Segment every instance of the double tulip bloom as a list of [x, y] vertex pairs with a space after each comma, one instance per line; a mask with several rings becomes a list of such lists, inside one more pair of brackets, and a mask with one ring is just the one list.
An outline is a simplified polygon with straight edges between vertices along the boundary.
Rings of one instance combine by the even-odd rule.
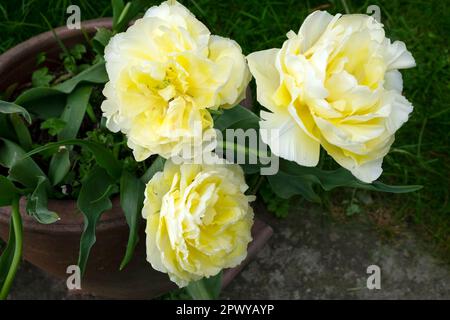
[[[133, 151], [136, 161], [142, 161], [155, 153], [167, 158], [179, 156], [186, 159], [196, 155], [191, 149], [203, 151], [204, 133], [213, 127], [213, 121], [209, 111], [234, 106], [244, 98], [246, 88], [251, 78], [246, 62], [240, 47], [235, 41], [211, 34], [207, 27], [182, 5], [176, 2], [172, 4], [165, 2], [148, 10], [143, 18], [138, 20], [126, 32], [115, 35], [105, 49], [106, 67], [109, 79], [103, 92], [106, 98], [102, 105], [102, 109], [107, 121], [107, 127], [114, 132], [122, 131], [128, 137], [128, 145]], [[213, 135], [209, 140], [215, 140]]]
[[[141, 161], [156, 153], [167, 159], [163, 172], [156, 173], [147, 186], [143, 215], [147, 222], [147, 259], [155, 269], [167, 273], [181, 288], [192, 281], [217, 274], [221, 269], [236, 266], [245, 258], [254, 214], [249, 204], [255, 198], [245, 195], [247, 188], [243, 172], [239, 166], [222, 162], [212, 165], [176, 164], [169, 159], [177, 155], [186, 160], [194, 154], [185, 150], [205, 152], [204, 145], [215, 141], [215, 135], [204, 135], [214, 124], [210, 111], [234, 106], [243, 99], [252, 74], [256, 78], [258, 102], [268, 110], [261, 112], [261, 137], [276, 155], [304, 166], [317, 166], [321, 146], [341, 165], [362, 181], [372, 182], [381, 175], [383, 158], [388, 152], [394, 140], [394, 134], [408, 119], [413, 107], [402, 95], [402, 76], [398, 70], [415, 66], [414, 60], [402, 41], [392, 42], [385, 37], [383, 25], [366, 15], [332, 15], [318, 10], [307, 17], [298, 33], [290, 32], [281, 49], [273, 49], [252, 53], [247, 57], [249, 68], [239, 46], [235, 41], [214, 35], [181, 4], [167, 2], [152, 8], [128, 30], [113, 37], [104, 52], [109, 80], [104, 90], [105, 100], [102, 106], [109, 130], [124, 133], [137, 161]], [[280, 134], [267, 134], [271, 130]]]
[[273, 49], [252, 53], [247, 57], [251, 72], [256, 79], [258, 100], [270, 112], [261, 112], [260, 129], [279, 130], [279, 136], [261, 134], [262, 138], [276, 155], [304, 166], [316, 166], [319, 160], [320, 145], [342, 166], [351, 171], [354, 176], [365, 182], [372, 182], [381, 175], [383, 158], [388, 152], [394, 140], [394, 134], [408, 119], [413, 107], [402, 95], [402, 76], [398, 70], [415, 66], [415, 61], [403, 42], [397, 41], [393, 43], [385, 37], [383, 26], [370, 16], [364, 15], [338, 15], [334, 16], [322, 11], [316, 11], [307, 17], [297, 34], [291, 31], [281, 49]]

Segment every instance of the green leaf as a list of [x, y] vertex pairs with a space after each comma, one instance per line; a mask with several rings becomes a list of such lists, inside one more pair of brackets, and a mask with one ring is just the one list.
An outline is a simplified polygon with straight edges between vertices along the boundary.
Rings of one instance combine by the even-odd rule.
[[50, 162], [49, 171], [49, 178], [53, 186], [59, 184], [64, 178], [70, 170], [71, 166], [69, 151], [67, 148], [61, 147], [53, 156]]
[[51, 82], [53, 81], [54, 77], [53, 75], [49, 74], [49, 71], [47, 67], [43, 67], [43, 68], [37, 70], [32, 73], [32, 86], [35, 87], [49, 87]]
[[208, 278], [204, 278], [198, 281], [192, 282], [186, 287], [187, 291], [194, 300], [214, 300], [219, 298], [221, 290], [222, 284], [222, 272], [214, 276]]
[[164, 165], [166, 160], [162, 157], [161, 156], [157, 156], [154, 160], [151, 165], [144, 174], [141, 178], [141, 181], [145, 184], [147, 184], [154, 175], [156, 173], [160, 171], [163, 171]]
[[41, 123], [40, 128], [42, 130], [48, 130], [48, 134], [52, 136], [56, 136], [57, 135], [63, 130], [67, 123], [64, 121], [58, 118], [49, 118]]
[[154, 4], [154, 0], [133, 0], [128, 2], [125, 6], [121, 12], [114, 30], [116, 33], [124, 31], [128, 26], [131, 20], [135, 19], [137, 15], [145, 9]]
[[117, 180], [119, 180], [121, 176], [122, 170], [122, 165], [120, 161], [115, 158], [111, 151], [104, 146], [98, 143], [91, 141], [76, 139], [61, 141], [59, 142], [49, 143], [43, 146], [37, 148], [27, 153], [24, 157], [29, 157], [44, 151], [49, 150], [63, 146], [76, 145], [87, 148], [93, 154], [96, 159], [98, 165], [106, 170], [111, 176]]
[[106, 171], [96, 165], [82, 182], [82, 186], [80, 192], [77, 203], [78, 207], [84, 215], [84, 230], [81, 237], [78, 264], [81, 270], [81, 273], [84, 274], [86, 267], [90, 251], [96, 240], [95, 232], [97, 223], [104, 212], [112, 208], [112, 204], [109, 198], [114, 191], [116, 191], [114, 187], [114, 181]]
[[296, 163], [280, 159], [280, 171], [275, 175], [271, 176], [267, 176], [269, 182], [274, 192], [281, 197], [287, 199], [295, 195], [301, 195], [310, 201], [317, 202], [321, 202], [320, 198], [314, 190], [314, 186], [319, 186], [326, 191], [339, 187], [349, 187], [375, 191], [395, 193], [405, 193], [420, 190], [422, 186], [413, 185], [409, 186], [392, 186], [376, 181], [371, 184], [365, 183], [360, 181], [356, 178], [347, 170], [343, 168], [331, 171], [322, 170], [315, 167], [305, 167], [297, 165]]
[[40, 119], [59, 118], [66, 104], [66, 94], [56, 89], [52, 88], [32, 88], [23, 92], [19, 95], [15, 101], [16, 104], [22, 106], [35, 115]]
[[100, 55], [104, 55], [104, 50], [106, 46], [109, 42], [113, 34], [111, 30], [104, 28], [99, 28], [96, 33], [92, 40], [92, 44], [95, 52]]
[[17, 137], [16, 137], [14, 129], [11, 124], [10, 121], [10, 117], [4, 114], [0, 113], [0, 136], [9, 140], [17, 141]]
[[126, 218], [130, 231], [125, 255], [121, 263], [120, 268], [121, 270], [128, 264], [132, 257], [136, 246], [139, 240], [138, 236], [140, 217], [144, 201], [144, 196], [145, 186], [142, 181], [124, 169], [120, 184], [120, 202]]
[[0, 207], [6, 206], [10, 206], [15, 198], [19, 196], [21, 193], [10, 180], [3, 176], [0, 176]]
[[124, 4], [123, 0], [112, 0], [111, 3], [113, 10], [113, 29], [115, 30], [120, 16], [124, 8]]
[[58, 134], [58, 139], [59, 141], [63, 140], [74, 139], [77, 135], [86, 112], [86, 110], [92, 90], [92, 86], [82, 85], [69, 94], [66, 107], [61, 116], [61, 120], [67, 123], [63, 130]]
[[30, 133], [28, 129], [28, 128], [20, 117], [16, 114], [11, 114], [10, 116], [10, 120], [16, 134], [19, 143], [25, 151], [27, 151], [31, 149], [32, 141]]
[[9, 176], [11, 180], [19, 182], [25, 186], [34, 189], [37, 185], [39, 181], [38, 177], [42, 176], [45, 177], [46, 175], [41, 169], [31, 158], [27, 157], [25, 151], [19, 146], [13, 142], [2, 138], [0, 138], [1, 143], [0, 144], [0, 165], [9, 168]]
[[255, 114], [243, 106], [238, 105], [230, 109], [226, 109], [214, 122], [214, 127], [219, 130], [223, 131], [229, 128], [234, 128], [232, 129], [240, 128], [245, 130], [252, 128], [256, 129], [259, 128], [259, 124], [260, 118]]
[[36, 58], [36, 65], [38, 66], [46, 61], [46, 54], [45, 52], [42, 52], [38, 53], [38, 54]]
[[39, 223], [46, 224], [50, 224], [55, 222], [59, 220], [59, 216], [54, 212], [50, 211], [47, 206], [48, 196], [47, 191], [49, 188], [49, 182], [47, 178], [40, 176], [38, 179], [38, 183], [35, 189], [32, 194], [28, 197], [27, 201], [27, 205], [26, 209], [28, 214], [36, 219]]
[[72, 92], [78, 84], [83, 83], [105, 84], [108, 80], [108, 75], [107, 75], [104, 62], [100, 62], [82, 72], [68, 80], [53, 87], [54, 89], [67, 94]]
[[71, 47], [69, 51], [71, 55], [72, 56], [77, 60], [81, 60], [83, 56], [87, 51], [85, 46], [82, 44], [76, 44], [72, 48]]
[[31, 117], [27, 110], [19, 105], [18, 105], [14, 103], [4, 101], [0, 101], [0, 113], [7, 114], [21, 114], [26, 121], [30, 124], [32, 123]]

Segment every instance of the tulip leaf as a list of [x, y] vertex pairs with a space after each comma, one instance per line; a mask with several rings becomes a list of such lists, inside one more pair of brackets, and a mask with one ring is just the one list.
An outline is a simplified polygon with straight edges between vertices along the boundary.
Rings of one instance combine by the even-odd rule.
[[66, 106], [61, 116], [62, 121], [66, 122], [65, 126], [58, 135], [58, 140], [63, 140], [74, 139], [77, 135], [85, 115], [90, 96], [92, 91], [92, 87], [88, 85], [81, 85], [74, 90], [74, 91], [70, 93], [68, 97]]
[[11, 114], [10, 117], [10, 121], [15, 132], [19, 143], [22, 147], [26, 151], [30, 150], [32, 145], [32, 141], [30, 133], [27, 126], [25, 124], [22, 119], [16, 114]]
[[40, 87], [28, 89], [20, 94], [15, 101], [15, 104], [23, 107], [38, 117], [45, 120], [51, 118], [59, 118], [64, 110], [66, 104], [67, 94], [71, 94], [80, 83], [101, 84], [106, 83], [108, 79], [105, 67], [105, 62], [103, 61], [90, 67], [66, 81], [52, 87]]
[[58, 141], [60, 142], [49, 143], [43, 146], [37, 148], [27, 153], [24, 157], [29, 157], [38, 153], [48, 150], [57, 148], [63, 146], [76, 145], [87, 148], [94, 156], [98, 165], [106, 170], [114, 179], [119, 180], [121, 176], [122, 170], [122, 165], [120, 161], [116, 159], [111, 151], [104, 146], [96, 142], [84, 140], [76, 139], [70, 139], [72, 140]]
[[295, 195], [301, 195], [310, 201], [317, 202], [321, 202], [319, 195], [315, 192], [314, 187], [319, 186], [326, 192], [338, 187], [347, 187], [363, 189], [367, 190], [394, 193], [405, 193], [420, 190], [422, 186], [413, 185], [407, 186], [392, 186], [376, 181], [370, 184], [362, 182], [356, 178], [347, 170], [343, 168], [335, 170], [324, 170], [314, 167], [304, 167], [292, 162], [280, 159], [280, 170], [276, 175], [266, 176], [274, 192], [281, 198], [287, 199]]
[[53, 186], [59, 184], [64, 178], [70, 170], [71, 165], [70, 158], [69, 150], [67, 148], [61, 147], [52, 157], [49, 168], [49, 178]]
[[240, 105], [238, 105], [230, 109], [225, 109], [222, 114], [215, 119], [214, 123], [214, 127], [219, 130], [223, 131], [227, 129], [235, 129], [240, 128], [245, 130], [251, 128], [255, 129], [259, 128], [259, 124], [260, 118], [250, 110]]
[[12, 181], [3, 176], [0, 176], [0, 207], [6, 206], [10, 206], [15, 198], [21, 194], [20, 190], [16, 188]]
[[27, 205], [26, 209], [28, 214], [36, 219], [39, 223], [46, 224], [50, 224], [55, 222], [59, 220], [59, 216], [54, 212], [50, 211], [47, 206], [48, 196], [47, 190], [49, 189], [49, 183], [47, 178], [42, 176], [38, 178], [38, 183], [35, 189], [32, 194], [28, 197], [27, 201]]
[[12, 140], [16, 141], [16, 138], [14, 130], [10, 122], [10, 117], [4, 114], [0, 113], [0, 137], [10, 140]]
[[15, 101], [16, 104], [24, 107], [31, 113], [41, 119], [59, 118], [66, 104], [66, 94], [56, 89], [52, 88], [42, 87], [32, 88], [25, 91], [20, 94]]
[[35, 163], [33, 159], [26, 157], [26, 153], [20, 146], [9, 140], [0, 138], [0, 165], [9, 168], [9, 178], [14, 181], [20, 182], [24, 186], [34, 189], [38, 184], [40, 176], [44, 177], [46, 176], [39, 166]]
[[187, 291], [191, 297], [195, 300], [213, 300], [218, 299], [221, 291], [222, 285], [222, 276], [223, 272], [221, 272], [215, 276], [213, 276], [208, 278], [204, 278], [198, 281], [192, 282], [186, 287]]
[[0, 113], [7, 114], [21, 114], [26, 121], [27, 121], [30, 125], [32, 120], [30, 115], [26, 109], [14, 103], [3, 101], [0, 100]]
[[106, 72], [105, 64], [104, 60], [92, 66], [66, 81], [55, 86], [52, 88], [67, 94], [72, 92], [78, 84], [84, 82], [96, 84], [105, 84], [108, 80], [108, 76]]
[[78, 264], [82, 274], [84, 274], [91, 248], [96, 243], [96, 226], [102, 214], [106, 211], [112, 209], [112, 203], [110, 197], [117, 189], [113, 180], [106, 170], [98, 166], [94, 166], [82, 182], [80, 193], [77, 201], [77, 205], [84, 217], [84, 227], [80, 242], [80, 246]]
[[166, 161], [163, 157], [159, 156], [155, 158], [151, 165], [144, 174], [141, 178], [141, 182], [142, 180], [146, 185], [154, 175], [156, 173], [160, 171], [163, 171], [165, 162]]
[[130, 231], [125, 255], [121, 263], [120, 269], [122, 270], [129, 262], [133, 256], [134, 250], [139, 240], [138, 234], [140, 223], [140, 217], [144, 201], [144, 196], [145, 186], [142, 181], [124, 169], [120, 184], [120, 202], [126, 218]]

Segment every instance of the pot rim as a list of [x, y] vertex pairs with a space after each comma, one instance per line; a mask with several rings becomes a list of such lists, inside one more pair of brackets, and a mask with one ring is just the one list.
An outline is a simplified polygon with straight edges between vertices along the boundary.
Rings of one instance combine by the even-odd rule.
[[[9, 65], [13, 64], [20, 63], [23, 58], [29, 54], [27, 48], [36, 46], [44, 48], [49, 46], [56, 42], [52, 31], [46, 31], [30, 38], [9, 49], [0, 55], [0, 75], [6, 70]], [[83, 30], [86, 32], [91, 33], [95, 32], [99, 28], [112, 28], [112, 17], [105, 17], [103, 18], [94, 19], [83, 21], [81, 23], [81, 29], [70, 29], [65, 26], [58, 27], [53, 30], [58, 37], [62, 42], [76, 35], [80, 34]]]

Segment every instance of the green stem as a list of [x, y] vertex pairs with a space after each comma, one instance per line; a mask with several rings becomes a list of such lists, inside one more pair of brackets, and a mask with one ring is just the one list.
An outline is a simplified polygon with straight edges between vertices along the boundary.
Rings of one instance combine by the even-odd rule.
[[268, 157], [264, 157], [260, 155], [258, 150], [256, 149], [248, 148], [248, 147], [237, 144], [232, 143], [225, 141], [219, 141], [221, 140], [217, 141], [217, 149], [224, 149], [233, 150], [239, 153], [242, 153], [248, 155], [252, 154], [260, 158], [266, 159]]
[[265, 178], [265, 176], [259, 176], [258, 179], [255, 184], [254, 184], [249, 192], [250, 195], [256, 195]]
[[191, 282], [186, 288], [190, 296], [195, 300], [211, 300], [213, 299], [210, 295], [203, 282], [203, 280], [198, 280], [200, 281]]
[[6, 277], [2, 288], [0, 292], [0, 300], [5, 300], [10, 290], [18, 268], [21, 259], [22, 253], [22, 237], [23, 231], [22, 226], [22, 222], [19, 209], [19, 197], [17, 197], [13, 200], [12, 207], [12, 216], [13, 230], [15, 237], [15, 248], [13, 258], [8, 273]]

